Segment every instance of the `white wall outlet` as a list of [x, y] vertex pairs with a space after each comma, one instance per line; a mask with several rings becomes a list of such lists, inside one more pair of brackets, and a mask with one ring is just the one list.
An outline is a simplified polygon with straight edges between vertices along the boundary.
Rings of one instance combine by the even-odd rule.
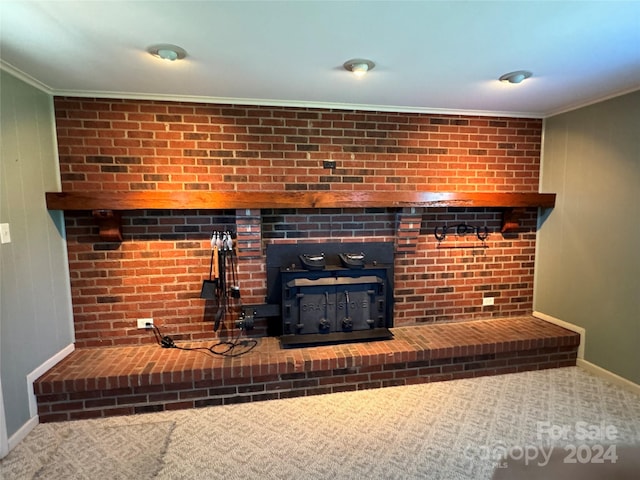
[[4, 223], [0, 224], [0, 243], [4, 244], [12, 242], [11, 241], [10, 230], [9, 223]]
[[494, 305], [494, 297], [484, 297], [483, 300], [482, 305], [485, 306], [490, 306]]
[[139, 318], [141, 319], [137, 319], [137, 328], [139, 329], [143, 329], [150, 328], [152, 327], [147, 327], [147, 324], [153, 325], [153, 318]]

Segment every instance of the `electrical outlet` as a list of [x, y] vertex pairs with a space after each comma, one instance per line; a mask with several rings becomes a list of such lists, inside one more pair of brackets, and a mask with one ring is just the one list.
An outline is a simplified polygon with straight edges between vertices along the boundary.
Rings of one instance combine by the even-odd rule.
[[139, 318], [141, 319], [137, 319], [137, 328], [140, 329], [145, 329], [150, 328], [152, 327], [147, 327], [147, 324], [153, 325], [153, 318]]
[[485, 306], [490, 306], [494, 305], [494, 297], [484, 297], [483, 300], [482, 305]]

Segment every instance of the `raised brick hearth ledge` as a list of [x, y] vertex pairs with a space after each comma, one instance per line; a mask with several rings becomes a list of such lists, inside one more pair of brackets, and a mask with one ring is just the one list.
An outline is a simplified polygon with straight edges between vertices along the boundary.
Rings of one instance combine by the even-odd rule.
[[[575, 366], [579, 342], [578, 334], [534, 317], [516, 317], [466, 322], [393, 328], [393, 340], [291, 349], [281, 349], [278, 338], [261, 337], [257, 347], [245, 356], [230, 358], [217, 357], [205, 352], [164, 349], [158, 345], [77, 349], [34, 383], [40, 421], [49, 422], [208, 406], [430, 382], [568, 366]], [[191, 347], [209, 344], [183, 344]]]

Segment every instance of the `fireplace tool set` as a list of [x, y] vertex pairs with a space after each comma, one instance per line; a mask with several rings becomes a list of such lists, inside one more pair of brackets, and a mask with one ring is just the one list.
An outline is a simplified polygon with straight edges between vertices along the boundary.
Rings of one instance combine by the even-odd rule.
[[217, 300], [217, 310], [214, 317], [214, 332], [218, 330], [221, 322], [227, 315], [241, 308], [241, 295], [237, 280], [237, 262], [232, 234], [228, 232], [213, 232], [211, 239], [211, 250], [209, 279], [203, 281], [200, 297], [206, 299]]
[[[217, 309], [214, 319], [214, 332], [218, 330], [222, 321], [226, 315], [242, 309], [240, 297], [240, 289], [237, 283], [237, 268], [232, 233], [228, 232], [213, 232], [211, 240], [211, 252], [209, 278], [203, 281], [200, 298], [216, 300]], [[208, 347], [187, 347], [178, 345], [171, 337], [162, 334], [160, 330], [156, 325], [151, 325], [157, 342], [162, 348], [173, 348], [182, 350], [207, 352], [211, 354], [226, 357], [235, 357], [247, 354], [254, 349], [259, 341], [253, 339], [239, 340], [243, 330], [250, 330], [248, 323], [241, 313], [239, 318], [234, 325], [240, 330], [234, 339], [226, 341], [222, 340], [215, 344]]]

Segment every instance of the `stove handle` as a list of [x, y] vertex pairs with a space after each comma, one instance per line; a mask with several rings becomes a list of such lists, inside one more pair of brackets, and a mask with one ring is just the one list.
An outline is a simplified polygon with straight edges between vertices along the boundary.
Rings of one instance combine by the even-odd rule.
[[345, 295], [345, 312], [346, 316], [345, 317], [342, 321], [342, 327], [344, 331], [352, 331], [353, 329], [353, 320], [350, 318], [349, 313], [349, 304], [350, 300], [349, 298], [349, 294], [347, 290], [346, 289], [344, 293]]

